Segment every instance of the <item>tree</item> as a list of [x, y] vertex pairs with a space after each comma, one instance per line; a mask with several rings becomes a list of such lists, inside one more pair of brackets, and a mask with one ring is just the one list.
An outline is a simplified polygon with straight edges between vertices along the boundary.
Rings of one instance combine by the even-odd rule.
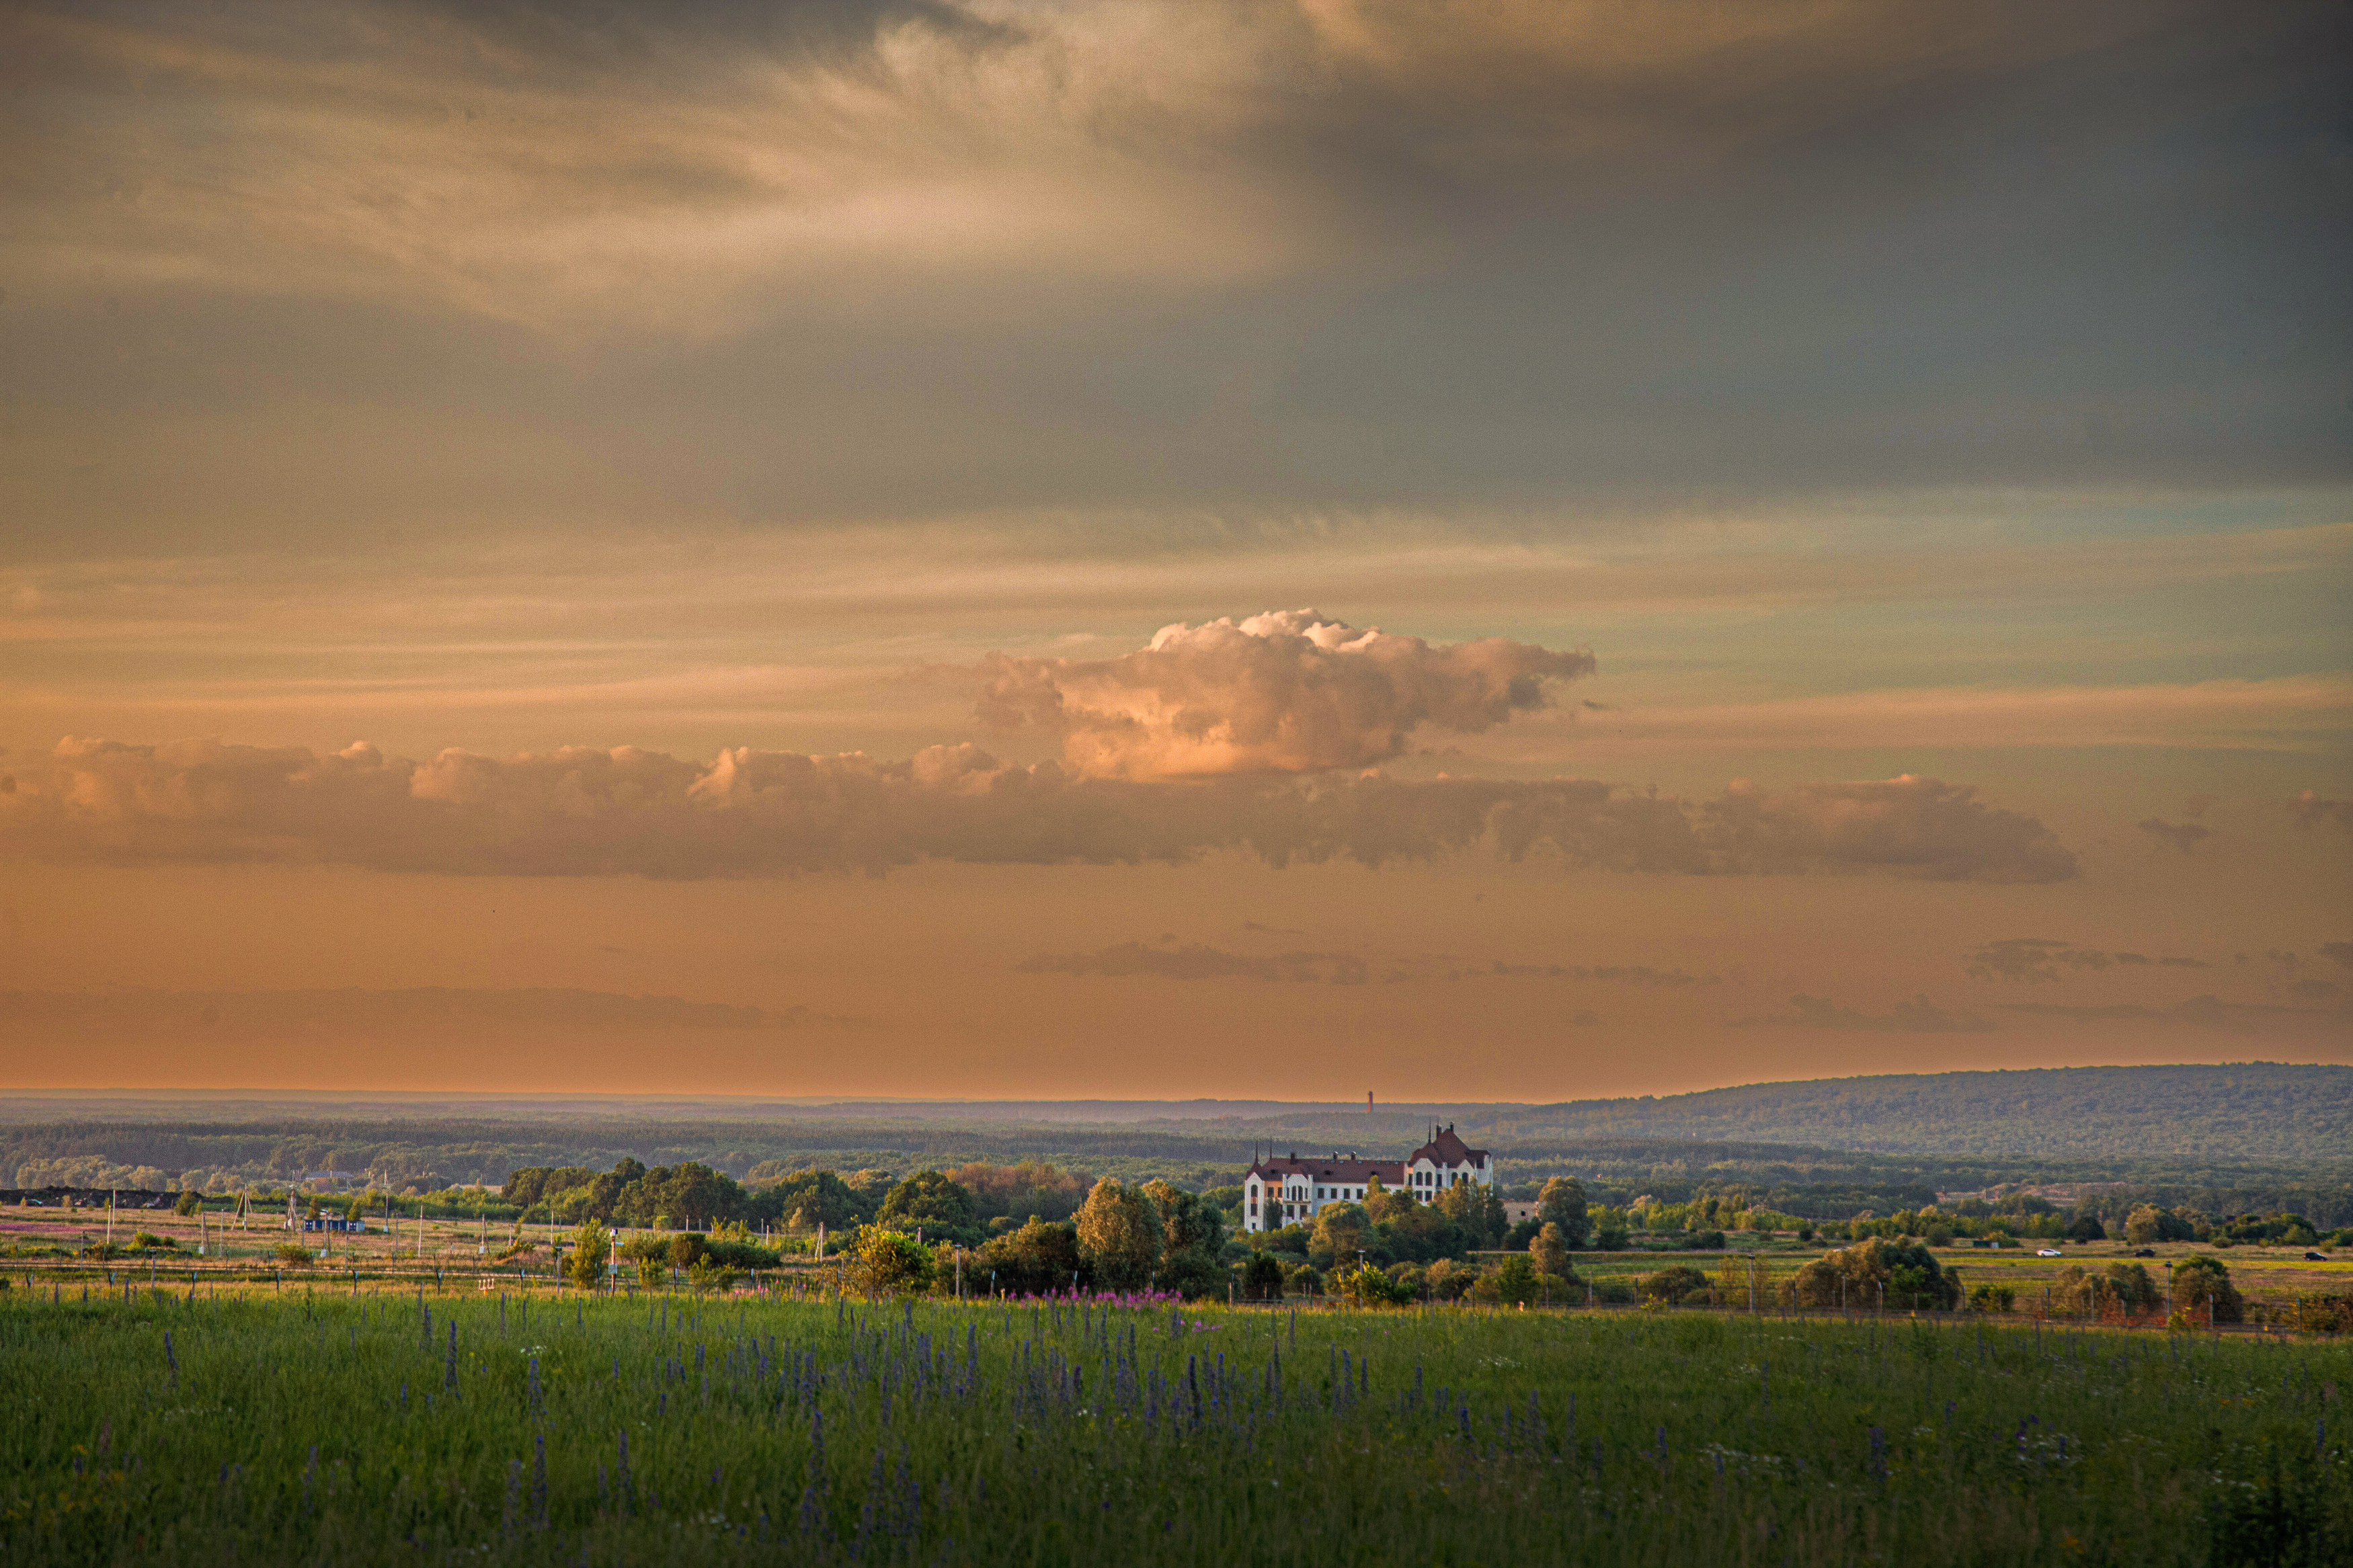
[[1523, 1304], [1539, 1300], [1543, 1292], [1543, 1282], [1528, 1255], [1522, 1253], [1506, 1258], [1493, 1272], [1482, 1277], [1476, 1287], [1482, 1299], [1509, 1304]]
[[1226, 1275], [1220, 1258], [1224, 1232], [1222, 1219], [1217, 1208], [1200, 1197], [1158, 1179], [1146, 1184], [1142, 1191], [1161, 1217], [1161, 1256], [1157, 1272], [1160, 1285], [1191, 1298], [1221, 1289]]
[[858, 1289], [871, 1296], [892, 1296], [921, 1293], [933, 1283], [936, 1263], [931, 1252], [911, 1236], [876, 1224], [859, 1227], [847, 1251], [850, 1280]]
[[1328, 1204], [1318, 1213], [1309, 1239], [1308, 1255], [1311, 1261], [1324, 1270], [1342, 1265], [1353, 1265], [1360, 1249], [1367, 1250], [1366, 1242], [1370, 1228], [1365, 1210], [1351, 1203]]
[[976, 1252], [966, 1265], [968, 1288], [983, 1293], [993, 1288], [1010, 1295], [1041, 1295], [1068, 1288], [1088, 1270], [1081, 1254], [1076, 1227], [1071, 1224], [1033, 1218], [1020, 1227], [992, 1238]]
[[604, 1276], [610, 1236], [601, 1222], [591, 1219], [583, 1221], [572, 1238], [574, 1253], [566, 1268], [575, 1284], [584, 1289], [594, 1289]]
[[1282, 1263], [1268, 1251], [1254, 1251], [1242, 1268], [1241, 1289], [1245, 1299], [1259, 1300], [1279, 1300], [1282, 1293], [1284, 1276]]
[[1362, 1206], [1368, 1218], [1375, 1224], [1403, 1218], [1419, 1205], [1409, 1189], [1388, 1190], [1377, 1173], [1369, 1178]]
[[2172, 1271], [2172, 1296], [2174, 1311], [2189, 1317], [2193, 1323], [2205, 1317], [2210, 1301], [2213, 1323], [2238, 1323], [2244, 1319], [2243, 1299], [2230, 1279], [2230, 1270], [2216, 1258], [2201, 1253], [2179, 1261]]
[[1491, 1186], [1466, 1181], [1444, 1190], [1438, 1205], [1473, 1237], [1480, 1247], [1491, 1248], [1499, 1245], [1508, 1227], [1503, 1204]]
[[2160, 1291], [2144, 1267], [2137, 1264], [2114, 1263], [2100, 1274], [2093, 1274], [2079, 1265], [2070, 1265], [2061, 1270], [2054, 1283], [2053, 1300], [2062, 1310], [2096, 1319], [2118, 1312], [2127, 1315], [2152, 1310], [2160, 1303]]
[[1478, 1270], [1464, 1263], [1452, 1259], [1441, 1259], [1430, 1266], [1426, 1276], [1426, 1287], [1433, 1299], [1443, 1301], [1457, 1300], [1469, 1292], [1479, 1278]]
[[2142, 1246], [2168, 1241], [2187, 1241], [2198, 1238], [2199, 1221], [2180, 1209], [2164, 1209], [2146, 1203], [2130, 1211], [2125, 1223], [2126, 1239], [2132, 1245]]
[[1546, 1221], [1528, 1248], [1532, 1262], [1541, 1275], [1566, 1277], [1569, 1274], [1568, 1251], [1559, 1221]]
[[194, 1215], [201, 1205], [201, 1194], [194, 1190], [183, 1190], [174, 1205], [175, 1214], [183, 1217]]
[[2066, 1232], [2067, 1239], [2080, 1243], [2107, 1240], [2107, 1234], [2104, 1225], [2096, 1215], [2086, 1213], [2077, 1216], [2069, 1226]]
[[1142, 1289], [1151, 1281], [1160, 1258], [1160, 1220], [1146, 1195], [1110, 1177], [1097, 1183], [1077, 1214], [1076, 1227], [1079, 1252], [1103, 1286], [1118, 1291]]
[[755, 1202], [763, 1213], [797, 1231], [812, 1232], [821, 1224], [831, 1232], [839, 1232], [872, 1217], [874, 1212], [862, 1204], [859, 1194], [832, 1171], [812, 1171], [791, 1176], [761, 1193]]
[[877, 1213], [875, 1223], [911, 1232], [921, 1226], [926, 1234], [971, 1245], [978, 1244], [984, 1233], [978, 1222], [969, 1191], [939, 1171], [927, 1170], [915, 1173], [891, 1189]]
[[1539, 1193], [1539, 1217], [1548, 1226], [1556, 1226], [1560, 1243], [1567, 1248], [1582, 1248], [1589, 1234], [1590, 1226], [1586, 1195], [1580, 1183], [1573, 1178], [1557, 1177], [1548, 1180]]
[[[1781, 1289], [1783, 1299], [1800, 1308], [1873, 1308], [1879, 1305], [1883, 1288], [1894, 1305], [1948, 1309], [1957, 1302], [1958, 1287], [1925, 1246], [1893, 1242], [1874, 1236], [1848, 1247], [1831, 1251], [1799, 1268]], [[1898, 1268], [1907, 1270], [1900, 1279], [1894, 1276]]]

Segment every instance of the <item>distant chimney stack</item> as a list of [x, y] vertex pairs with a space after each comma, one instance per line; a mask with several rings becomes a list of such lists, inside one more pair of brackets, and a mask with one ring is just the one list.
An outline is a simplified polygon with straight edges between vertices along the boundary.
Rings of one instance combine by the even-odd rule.
[[1374, 1092], [1368, 1090], [1366, 1098], [1367, 1101], [1367, 1116], [1374, 1114]]

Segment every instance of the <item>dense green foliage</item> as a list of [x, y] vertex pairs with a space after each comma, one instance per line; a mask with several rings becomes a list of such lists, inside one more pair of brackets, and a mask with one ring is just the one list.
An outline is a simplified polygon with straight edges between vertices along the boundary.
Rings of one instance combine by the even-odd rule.
[[663, 1298], [421, 1299], [322, 1293], [277, 1302], [131, 1291], [57, 1301], [19, 1289], [0, 1302], [0, 1558], [42, 1563], [288, 1562], [736, 1563], [1593, 1563], [2321, 1564], [2353, 1553], [2353, 1458], [2327, 1389], [2353, 1385], [2353, 1351], [2334, 1344], [1669, 1313], [1557, 1315], [1439, 1310], [1301, 1314]]
[[1517, 1196], [1535, 1198], [1550, 1177], [1576, 1177], [1591, 1204], [1623, 1206], [1639, 1195], [1680, 1204], [1739, 1186], [1747, 1206], [1814, 1221], [1922, 1207], [1948, 1194], [2016, 1185], [2104, 1185], [2111, 1230], [2140, 1202], [2220, 1215], [2297, 1212], [2323, 1231], [2353, 1223], [2353, 1069], [2256, 1064], [1898, 1076], [1753, 1086], [1682, 1096], [1557, 1105], [1358, 1108], [1239, 1106], [1228, 1116], [1178, 1115], [1180, 1107], [1103, 1107], [1103, 1121], [1053, 1106], [721, 1106], [559, 1105], [531, 1116], [511, 1101], [470, 1116], [444, 1104], [295, 1117], [276, 1106], [196, 1121], [176, 1109], [91, 1106], [62, 1118], [26, 1101], [1, 1110], [0, 1184], [277, 1190], [319, 1169], [354, 1171], [385, 1193], [430, 1194], [457, 1182], [499, 1185], [534, 1167], [591, 1184], [626, 1160], [649, 1170], [698, 1167], [776, 1198], [779, 1225], [797, 1211], [838, 1232], [871, 1219], [891, 1185], [910, 1172], [935, 1168], [963, 1185], [984, 1228], [1073, 1216], [1097, 1174], [1208, 1190], [1233, 1181], [1253, 1141], [1401, 1152], [1419, 1141], [1434, 1113], [1495, 1154]]

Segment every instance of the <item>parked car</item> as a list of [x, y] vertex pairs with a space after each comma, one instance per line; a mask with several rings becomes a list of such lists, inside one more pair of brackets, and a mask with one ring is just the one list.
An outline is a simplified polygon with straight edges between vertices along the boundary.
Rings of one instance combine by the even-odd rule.
[[2037, 1249], [2036, 1256], [2046, 1258], [2054, 1258], [2063, 1256], [2061, 1249], [2053, 1247], [2042, 1247]]
[[2132, 1256], [2137, 1258], [2153, 1258], [2157, 1256], [2153, 1248], [2144, 1247], [2134, 1250]]
[[2313, 1251], [2307, 1251], [2304, 1256], [2304, 1260], [2312, 1261], [2328, 1261], [2326, 1256], [2320, 1253]]

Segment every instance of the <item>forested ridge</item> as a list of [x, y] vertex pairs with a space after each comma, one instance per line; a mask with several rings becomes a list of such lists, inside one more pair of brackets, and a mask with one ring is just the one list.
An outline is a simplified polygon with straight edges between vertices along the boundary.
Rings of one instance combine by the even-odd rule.
[[0, 1124], [0, 1185], [236, 1186], [290, 1182], [332, 1168], [393, 1192], [501, 1182], [523, 1167], [702, 1163], [750, 1182], [815, 1169], [893, 1173], [1028, 1158], [1132, 1181], [1161, 1176], [1195, 1190], [1232, 1181], [1254, 1148], [1336, 1149], [1394, 1157], [1419, 1142], [1434, 1117], [1495, 1153], [1513, 1187], [1567, 1173], [1612, 1202], [1646, 1194], [1672, 1202], [1737, 1183], [1780, 1209], [1828, 1217], [1924, 1205], [1938, 1194], [2007, 1186], [2118, 1184], [2216, 1214], [2288, 1207], [2332, 1224], [2353, 1220], [2353, 1069], [2250, 1064], [2232, 1067], [2103, 1068], [1905, 1076], [1751, 1086], [1676, 1097], [1535, 1105], [1296, 1109], [1274, 1114], [1109, 1121], [1008, 1120], [988, 1106], [859, 1104], [852, 1117], [818, 1106], [738, 1102], [724, 1109], [574, 1101], [561, 1113], [468, 1115], [462, 1103], [326, 1107], [248, 1104], [176, 1121], [145, 1101], [37, 1121], [38, 1101], [16, 1100]]

